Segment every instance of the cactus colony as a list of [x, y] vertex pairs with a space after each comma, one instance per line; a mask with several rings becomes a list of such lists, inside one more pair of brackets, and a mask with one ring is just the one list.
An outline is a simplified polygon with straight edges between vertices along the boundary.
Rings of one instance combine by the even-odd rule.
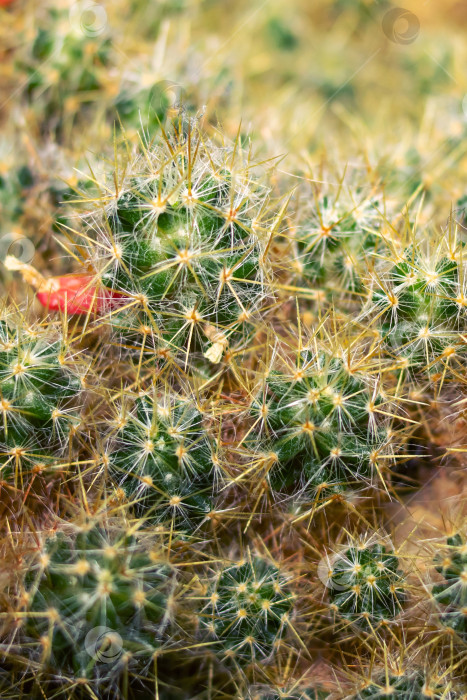
[[[56, 237], [34, 238], [38, 256], [25, 260], [11, 247], [3, 260], [8, 291], [0, 313], [0, 470], [3, 571], [0, 576], [0, 697], [189, 700], [459, 699], [467, 696], [467, 534], [462, 506], [453, 507], [445, 521], [423, 527], [399, 514], [445, 464], [455, 482], [462, 485], [465, 425], [467, 274], [463, 225], [452, 211], [442, 231], [419, 225], [423, 202], [414, 195], [401, 211], [381, 182], [330, 187], [324, 178], [302, 177], [298, 186], [271, 161], [254, 159], [250, 142], [240, 131], [231, 141], [208, 125], [202, 114], [171, 109], [158, 81], [140, 88], [125, 73], [118, 84], [109, 80], [120, 62], [111, 36], [93, 38], [67, 29], [62, 8], [43, 7], [31, 44], [14, 47], [14, 69], [26, 77], [22, 108], [37, 119], [40, 148], [52, 137], [60, 150], [85, 122], [113, 126], [114, 150], [90, 172], [60, 184], [31, 164], [15, 165], [0, 181], [0, 205], [5, 222], [27, 231], [30, 203], [40, 199]], [[297, 50], [294, 32], [272, 17], [266, 31], [280, 53]], [[161, 5], [156, 31], [173, 11]]]

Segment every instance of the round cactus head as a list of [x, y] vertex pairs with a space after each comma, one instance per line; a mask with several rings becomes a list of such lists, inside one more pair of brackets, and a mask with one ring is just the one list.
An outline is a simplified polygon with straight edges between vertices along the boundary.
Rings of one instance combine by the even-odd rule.
[[434, 585], [431, 590], [436, 602], [443, 610], [441, 617], [443, 624], [455, 631], [462, 639], [467, 640], [467, 540], [462, 534], [458, 533], [447, 539], [447, 545], [442, 554], [436, 558], [437, 570], [444, 578], [444, 582]]
[[298, 225], [291, 240], [293, 264], [297, 282], [305, 286], [318, 284], [326, 290], [327, 295], [335, 297], [345, 289], [354, 292], [363, 290], [360, 274], [363, 270], [362, 258], [379, 248], [378, 232], [382, 224], [381, 210], [384, 205], [381, 197], [370, 191], [365, 192], [361, 189], [348, 194], [343, 186], [335, 192], [326, 191], [326, 185], [316, 186], [313, 198], [306, 192], [302, 198], [303, 204], [298, 213]]
[[456, 241], [456, 237], [438, 236], [433, 233], [421, 241], [413, 230], [409, 239], [397, 242], [386, 240], [384, 250], [380, 251], [372, 272], [367, 276], [366, 285], [370, 291], [367, 302], [359, 317], [364, 323], [372, 316], [374, 327], [379, 331], [382, 343], [397, 360], [398, 364], [414, 376], [446, 380], [449, 370], [465, 357], [465, 348], [460, 338], [465, 322], [467, 305], [463, 256], [463, 246]]
[[170, 529], [193, 531], [204, 522], [213, 505], [214, 459], [201, 412], [192, 402], [181, 396], [151, 390], [140, 394], [120, 409], [114, 419], [107, 454], [110, 472], [118, 485], [122, 488], [138, 514], [148, 520], [165, 525]]
[[264, 379], [252, 401], [250, 411], [261, 437], [261, 447], [271, 458], [268, 476], [273, 489], [298, 491], [314, 499], [319, 495], [347, 492], [360, 485], [381, 484], [395, 459], [398, 447], [394, 429], [390, 431], [397, 404], [383, 386], [364, 372], [362, 358], [355, 359], [355, 368], [349, 352], [336, 341], [335, 345], [321, 344], [314, 339], [294, 357], [279, 357], [283, 369], [268, 368]]
[[66, 424], [72, 422], [72, 417], [67, 421], [66, 405], [82, 388], [79, 376], [70, 361], [70, 356], [65, 343], [52, 328], [49, 332], [38, 326], [23, 326], [10, 312], [8, 321], [0, 320], [0, 390], [4, 419], [1, 426], [6, 436], [9, 429], [15, 434], [30, 434], [34, 431], [47, 432], [50, 440], [55, 436], [66, 435]]
[[83, 386], [80, 370], [70, 353], [66, 343], [57, 331], [44, 325], [27, 325], [20, 316], [10, 311], [0, 321], [0, 447], [1, 479], [16, 487], [24, 487], [33, 473], [39, 473], [64, 455], [70, 436], [81, 420], [79, 401]]
[[58, 673], [72, 679], [87, 678], [94, 682], [104, 682], [119, 675], [123, 669], [131, 667], [133, 658], [147, 660], [161, 647], [165, 627], [170, 617], [167, 601], [170, 568], [160, 563], [157, 553], [148, 550], [139, 539], [123, 526], [109, 528], [100, 523], [92, 524], [70, 534], [60, 532], [47, 540], [39, 551], [26, 576], [25, 589], [21, 602], [24, 618], [21, 633], [36, 663], [45, 674]]
[[331, 606], [338, 616], [351, 621], [364, 628], [371, 628], [378, 625], [382, 622], [394, 619], [400, 612], [405, 598], [403, 573], [398, 569], [399, 563], [398, 557], [383, 544], [370, 540], [360, 543], [351, 541], [350, 546], [335, 558], [328, 583]]
[[204, 140], [195, 123], [175, 126], [145, 149], [129, 163], [114, 195], [103, 197], [105, 217], [91, 213], [88, 235], [97, 245], [90, 244], [90, 253], [101, 284], [126, 299], [125, 307], [112, 315], [115, 331], [127, 339], [152, 336], [156, 345], [165, 350], [186, 366], [194, 356], [206, 358], [209, 362], [219, 363], [229, 347], [246, 341], [254, 331], [253, 321], [271, 290], [270, 266], [267, 259], [267, 252], [272, 234], [280, 224], [280, 214], [270, 200], [269, 190], [253, 177], [251, 167], [238, 144], [233, 148], [219, 147]]
[[260, 557], [253, 557], [222, 569], [214, 579], [208, 593], [207, 603], [202, 615], [203, 625], [217, 641], [215, 647], [223, 658], [233, 658], [238, 664], [244, 664], [254, 660], [263, 660], [269, 657], [287, 630], [294, 606], [294, 598], [289, 588], [287, 576], [273, 564]]

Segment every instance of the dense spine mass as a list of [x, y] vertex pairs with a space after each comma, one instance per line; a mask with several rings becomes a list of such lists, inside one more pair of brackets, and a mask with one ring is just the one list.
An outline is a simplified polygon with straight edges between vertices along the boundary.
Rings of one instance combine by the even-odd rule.
[[[357, 192], [341, 202], [320, 191], [303, 206], [303, 191], [295, 202], [269, 172], [260, 174], [240, 135], [234, 145], [209, 140], [197, 120], [181, 116], [135, 146], [116, 147], [112, 171], [104, 178], [80, 182], [81, 202], [64, 202], [60, 236], [74, 263], [56, 277], [10, 256], [7, 264], [35, 286], [43, 320], [5, 309], [0, 324], [0, 381], [2, 486], [13, 523], [6, 551], [14, 565], [5, 575], [7, 595], [2, 597], [2, 654], [13, 684], [13, 696], [182, 700], [319, 700], [339, 698], [461, 698], [466, 615], [465, 546], [462, 535], [451, 536], [433, 557], [431, 538], [418, 541], [392, 527], [392, 514], [423, 480], [426, 452], [438, 457], [439, 431], [426, 427], [431, 415], [464, 402], [454, 388], [465, 368], [465, 267], [462, 244], [449, 233], [441, 234], [430, 252], [415, 231], [388, 226], [383, 194]], [[440, 672], [427, 673], [433, 655], [438, 659]], [[398, 656], [405, 670], [398, 672], [389, 662]]]

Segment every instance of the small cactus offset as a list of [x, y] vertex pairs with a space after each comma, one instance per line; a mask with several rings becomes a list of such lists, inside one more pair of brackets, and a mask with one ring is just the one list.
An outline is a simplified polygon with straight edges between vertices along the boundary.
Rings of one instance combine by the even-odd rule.
[[317, 188], [310, 195], [308, 191], [302, 195], [302, 205], [297, 228], [291, 239], [293, 260], [296, 267], [297, 283], [303, 286], [310, 285], [324, 287], [329, 296], [344, 294], [346, 289], [350, 292], [363, 292], [361, 277], [363, 273], [362, 256], [369, 256], [381, 249], [382, 243], [379, 231], [383, 223], [380, 213], [383, 202], [381, 197], [370, 192], [366, 193], [358, 188], [353, 192], [338, 196], [327, 190], [321, 191]]
[[287, 585], [287, 577], [277, 568], [263, 559], [248, 553], [246, 560], [225, 567], [217, 574], [208, 592], [206, 608], [202, 612], [203, 624], [216, 641], [221, 656], [234, 659], [238, 664], [247, 663], [256, 659], [266, 659], [272, 655], [287, 630], [290, 619], [293, 614], [294, 597]]
[[326, 0], [256, 3], [203, 0], [54, 1], [0, 0], [0, 269], [3, 295], [0, 319], [0, 698], [17, 700], [461, 700], [467, 698], [467, 588], [466, 489], [467, 287], [464, 45], [462, 10], [451, 0], [441, 14], [435, 2], [404, 10], [387, 2]]
[[391, 621], [401, 612], [405, 598], [403, 573], [399, 570], [398, 557], [383, 544], [371, 540], [366, 542], [349, 542], [350, 546], [337, 556], [329, 576], [329, 595], [332, 609], [341, 617], [371, 629], [383, 622]]
[[31, 483], [42, 475], [51, 481], [55, 470], [66, 471], [74, 454], [73, 439], [81, 423], [87, 370], [73, 354], [66, 340], [56, 327], [26, 322], [24, 318], [10, 310], [3, 313], [3, 317], [0, 321], [0, 404], [2, 422], [0, 428], [1, 471], [2, 481], [10, 495], [23, 493], [28, 494]]
[[376, 279], [372, 300], [379, 317], [379, 322], [383, 335], [401, 349], [401, 358], [406, 358], [408, 366], [414, 371], [423, 369], [429, 376], [443, 364], [464, 351], [457, 341], [459, 330], [465, 326], [466, 320], [465, 284], [463, 273], [462, 260], [454, 247], [448, 247], [447, 241], [442, 241], [437, 250], [424, 254], [423, 250], [411, 245], [402, 251], [383, 277]]
[[193, 530], [202, 525], [213, 508], [214, 462], [215, 458], [204, 426], [202, 413], [185, 398], [161, 394], [154, 392], [140, 393], [131, 406], [121, 409], [115, 419], [116, 430], [106, 451], [109, 472], [124, 491], [138, 513], [148, 520], [164, 523], [171, 522], [175, 530], [187, 528]]
[[[277, 488], [287, 487], [311, 493], [317, 489], [349, 491], [359, 484], [384, 482], [385, 474], [397, 457], [397, 441], [386, 416], [391, 416], [397, 421], [397, 401], [365, 371], [364, 351], [355, 363], [346, 347], [337, 343], [330, 347], [313, 337], [303, 348], [295, 352], [296, 356], [281, 358], [282, 369], [269, 369], [250, 410], [261, 433], [262, 447], [270, 452], [272, 464], [269, 474], [273, 486]], [[353, 354], [359, 352], [356, 346]]]
[[0, 328], [1, 357], [1, 388], [4, 414], [3, 429], [5, 438], [31, 434], [32, 426], [50, 442], [61, 439], [59, 435], [71, 427], [73, 415], [67, 419], [66, 402], [76, 397], [82, 388], [80, 377], [73, 365], [65, 344], [51, 332], [49, 339], [40, 326], [21, 327], [9, 325], [7, 321], [2, 321]]
[[441, 583], [435, 584], [432, 589], [432, 594], [438, 606], [444, 611], [441, 615], [442, 623], [456, 632], [463, 640], [467, 640], [467, 546], [465, 537], [459, 533], [448, 538], [442, 556], [438, 556], [436, 569], [445, 580]]

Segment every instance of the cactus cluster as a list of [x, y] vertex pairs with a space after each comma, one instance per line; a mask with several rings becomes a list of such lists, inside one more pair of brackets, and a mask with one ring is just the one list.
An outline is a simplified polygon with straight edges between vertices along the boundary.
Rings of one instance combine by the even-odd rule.
[[[75, 678], [102, 694], [111, 688], [123, 696], [141, 675], [163, 695], [167, 683], [187, 698], [203, 692], [211, 677], [231, 696], [239, 690], [253, 697], [307, 697], [327, 697], [329, 683], [311, 685], [292, 677], [290, 695], [272, 689], [269, 669], [291, 656], [301, 669], [307, 642], [326, 636], [327, 627], [356, 646], [370, 637], [383, 647], [403, 630], [414, 574], [386, 535], [369, 531], [365, 505], [400, 497], [400, 471], [411, 456], [416, 421], [409, 411], [417, 377], [431, 377], [431, 357], [411, 358], [414, 371], [388, 337], [430, 309], [447, 316], [454, 342], [461, 346], [461, 319], [452, 304], [462, 260], [456, 247], [451, 266], [443, 257], [434, 298], [419, 277], [413, 281], [408, 263], [376, 263], [368, 279], [361, 278], [360, 310], [352, 323], [345, 320], [358, 303], [351, 295], [309, 296], [284, 275], [284, 253], [295, 255], [285, 237], [285, 206], [255, 174], [239, 143], [219, 146], [205, 136], [196, 122], [181, 117], [150, 144], [121, 158], [110, 181], [100, 184], [90, 207], [84, 195], [79, 226], [64, 226], [80, 271], [57, 278], [44, 277], [29, 264], [6, 261], [33, 285], [47, 314], [60, 313], [65, 326], [3, 327], [2, 384], [5, 447], [22, 462], [21, 479], [37, 470], [37, 459], [63, 462], [61, 474], [72, 497], [102, 512], [97, 524], [69, 533], [64, 525], [35, 552], [19, 579], [16, 610], [7, 615], [10, 625], [23, 619], [9, 658], [25, 659], [22, 649], [31, 648], [28, 664], [37, 664], [44, 687], [52, 688], [51, 668], [58, 668], [62, 678]], [[341, 517], [344, 510], [356, 532], [342, 545], [346, 527], [329, 531], [329, 545], [337, 547], [326, 574], [305, 556], [285, 555], [274, 541], [279, 531], [288, 543], [316, 537], [313, 523]], [[436, 585], [430, 593], [445, 610], [438, 621], [462, 634], [462, 556], [458, 547], [443, 571], [448, 583]], [[354, 697], [425, 692], [417, 666], [404, 676], [372, 681]], [[405, 314], [386, 311], [375, 290], [379, 274], [397, 279], [400, 300], [410, 296]], [[168, 653], [176, 660], [181, 653], [199, 668], [195, 685], [188, 684], [189, 670], [177, 686], [170, 663], [157, 670], [153, 662]], [[105, 629], [101, 642], [120, 656], [111, 666], [89, 654], [88, 641]], [[335, 261], [313, 246], [302, 254], [305, 260], [335, 267]], [[297, 288], [298, 325], [292, 326], [288, 291]], [[129, 525], [107, 527], [104, 515], [126, 517]], [[310, 539], [311, 550], [328, 556], [317, 540]], [[4, 471], [18, 488], [17, 468]], [[330, 304], [326, 318], [320, 319], [319, 303]], [[376, 320], [362, 330], [362, 319], [369, 314]], [[382, 237], [373, 249], [384, 258]], [[227, 553], [233, 531], [236, 554]], [[364, 234], [354, 224], [348, 236]]]
[[[22, 81], [9, 95], [0, 81], [0, 103], [11, 126], [0, 146], [0, 255], [5, 296], [0, 309], [0, 583], [0, 697], [81, 700], [354, 700], [386, 698], [460, 700], [467, 694], [467, 555], [465, 529], [467, 283], [464, 151], [465, 127], [454, 106], [427, 105], [420, 134], [411, 124], [433, 46], [428, 32], [418, 38], [412, 14], [403, 14], [415, 36], [410, 55], [395, 28], [388, 29], [389, 3], [292, 0], [289, 9], [274, 0], [259, 9], [242, 0], [191, 2], [47, 2], [27, 12], [24, 0], [0, 1], [1, 79]], [[374, 70], [385, 65], [409, 103], [398, 143], [367, 100], [368, 86], [380, 95]], [[365, 140], [356, 105], [380, 139]], [[415, 64], [421, 70], [407, 96], [404, 85]], [[345, 136], [328, 148], [321, 131]], [[321, 58], [311, 66], [307, 50], [315, 42]], [[453, 55], [445, 70], [462, 82]], [[360, 70], [362, 41], [372, 59]], [[437, 71], [430, 84], [451, 90]], [[340, 74], [347, 61], [355, 72], [351, 80]], [[429, 9], [420, 7], [420, 19], [428, 23]], [[381, 24], [382, 52], [373, 20]]]

